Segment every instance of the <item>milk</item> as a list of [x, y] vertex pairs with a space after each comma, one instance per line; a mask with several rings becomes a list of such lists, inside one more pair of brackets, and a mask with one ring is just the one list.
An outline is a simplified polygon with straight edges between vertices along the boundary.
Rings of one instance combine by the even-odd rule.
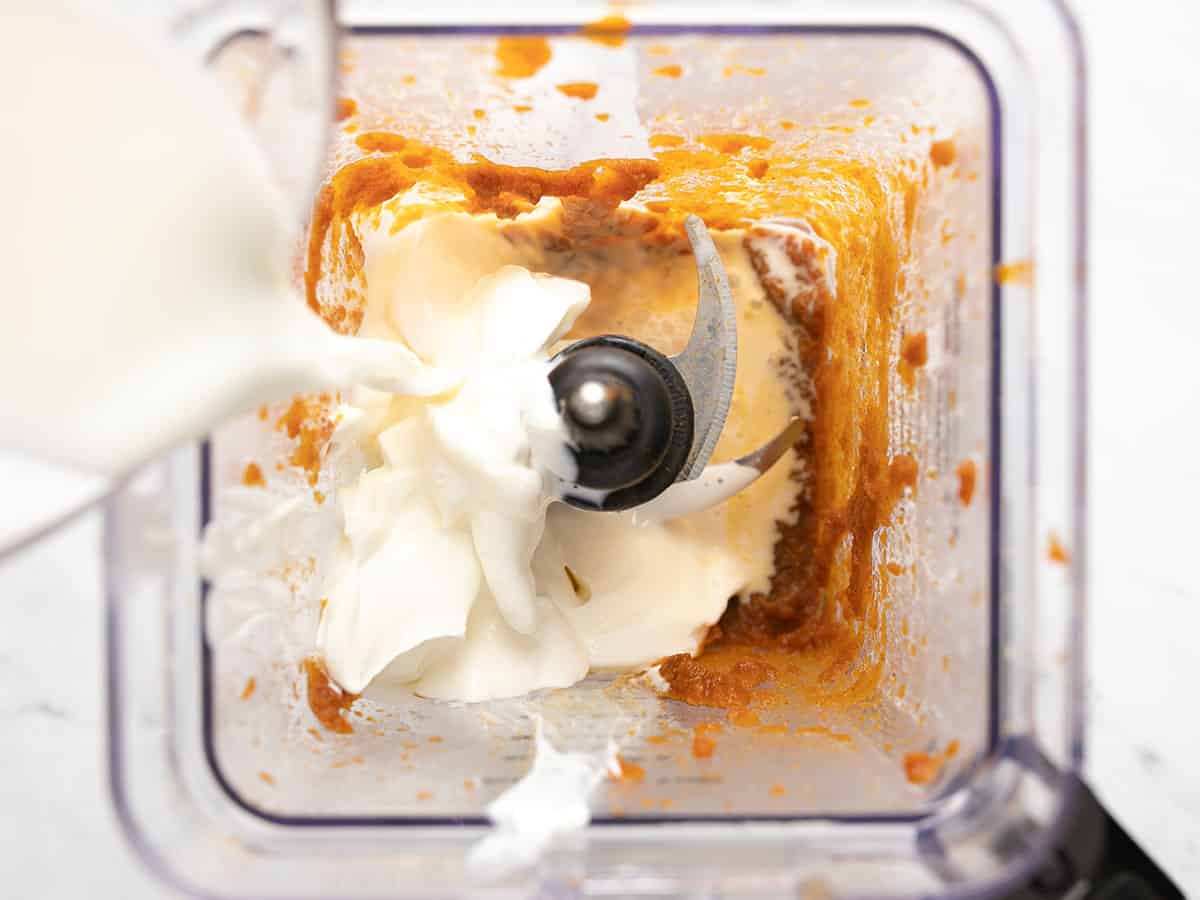
[[124, 28], [62, 0], [8, 0], [0, 32], [0, 166], [6, 185], [0, 240], [0, 313], [4, 336], [0, 375], [8, 389], [0, 424], [0, 444], [99, 472], [117, 473], [256, 404], [303, 390], [334, 386], [388, 372], [384, 385], [425, 393], [442, 387], [421, 382], [421, 365], [403, 348], [336, 336], [307, 308], [289, 284], [290, 242], [295, 238], [265, 162], [228, 101], [196, 66]]

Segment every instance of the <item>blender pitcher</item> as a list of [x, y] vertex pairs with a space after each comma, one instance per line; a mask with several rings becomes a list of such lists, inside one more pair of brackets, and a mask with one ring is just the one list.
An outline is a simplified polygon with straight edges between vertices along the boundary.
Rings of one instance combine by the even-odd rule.
[[[1096, 861], [1064, 837], [1087, 793], [1076, 777], [1083, 753], [1084, 475], [1082, 92], [1077, 37], [1069, 17], [1054, 3], [643, 3], [612, 13], [593, 5], [342, 3], [337, 96], [326, 178], [374, 153], [360, 136], [391, 133], [464, 161], [561, 171], [597, 160], [657, 159], [672, 175], [631, 198], [655, 216], [705, 205], [710, 231], [734, 221], [791, 226], [805, 202], [836, 254], [837, 302], [824, 308], [848, 357], [837, 382], [846, 405], [817, 409], [844, 437], [833, 450], [849, 468], [865, 451], [856, 409], [874, 408], [885, 422], [886, 454], [914, 459], [913, 488], [889, 527], [858, 537], [875, 566], [861, 651], [816, 693], [801, 676], [753, 721], [729, 723], [723, 710], [677, 702], [603, 673], [564, 690], [481, 704], [442, 703], [408, 695], [363, 698], [326, 728], [312, 701], [319, 686], [303, 668], [320, 613], [320, 556], [270, 561], [285, 573], [269, 603], [250, 585], [217, 601], [201, 574], [197, 543], [251, 456], [287, 450], [273, 410], [250, 414], [144, 469], [106, 503], [111, 774], [117, 810], [137, 849], [162, 876], [186, 889], [229, 897], [462, 896], [485, 890], [513, 896], [987, 896], [1015, 888], [1052, 857], [1072, 872]], [[482, 887], [467, 865], [471, 849], [490, 832], [486, 808], [524, 775], [541, 738], [563, 750], [592, 755], [613, 744], [639, 778], [606, 780], [591, 798], [591, 824], [500, 883]], [[329, 322], [353, 330], [354, 283], [344, 254], [320, 234], [297, 252], [297, 279]], [[210, 65], [233, 80], [262, 49], [265, 23], [231, 9], [203, 35]], [[855, 341], [877, 332], [872, 310], [895, 308], [884, 376], [855, 363]], [[770, 171], [798, 158], [829, 160], [798, 195], [772, 189]], [[707, 173], [673, 151], [704, 146], [724, 159]], [[726, 209], [718, 203], [722, 178], [753, 186]], [[1041, 552], [1052, 531], [1070, 548], [1069, 564]], [[887, 233], [907, 247], [903, 266], [879, 248]], [[715, 753], [690, 738], [721, 729]]]

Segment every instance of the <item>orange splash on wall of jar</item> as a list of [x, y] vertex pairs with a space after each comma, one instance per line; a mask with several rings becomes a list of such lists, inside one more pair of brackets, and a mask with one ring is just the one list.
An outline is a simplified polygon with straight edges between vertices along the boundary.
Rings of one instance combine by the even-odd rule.
[[342, 691], [330, 678], [321, 661], [310, 657], [303, 660], [302, 667], [306, 677], [308, 706], [319, 723], [329, 731], [340, 734], [350, 734], [354, 729], [344, 716], [359, 696]]
[[597, 93], [599, 88], [598, 83], [592, 82], [570, 82], [557, 85], [556, 88], [559, 92], [569, 97], [584, 100], [593, 100]]
[[973, 498], [976, 484], [977, 468], [974, 460], [968, 459], [960, 463], [956, 470], [959, 484], [958, 489], [958, 496], [961, 503], [964, 507], [969, 506]]
[[504, 36], [497, 39], [495, 54], [497, 65], [497, 74], [505, 78], [523, 79], [533, 76], [550, 61], [552, 54], [551, 48], [545, 36]]
[[619, 14], [611, 14], [593, 22], [584, 25], [580, 30], [580, 34], [587, 39], [612, 47], [618, 47], [623, 45], [627, 34], [632, 28], [632, 23], [625, 17]]

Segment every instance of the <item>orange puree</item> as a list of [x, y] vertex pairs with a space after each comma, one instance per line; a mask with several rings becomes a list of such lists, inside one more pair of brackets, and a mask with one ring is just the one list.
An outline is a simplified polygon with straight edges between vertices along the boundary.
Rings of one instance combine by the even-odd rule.
[[[311, 220], [305, 271], [306, 296], [309, 306], [320, 314], [337, 330], [353, 332], [361, 322], [361, 310], [323, 309], [317, 293], [327, 252], [334, 253], [346, 272], [361, 273], [362, 245], [350, 217], [377, 207], [420, 182], [458, 190], [463, 200], [445, 205], [474, 213], [490, 212], [509, 219], [532, 208], [543, 196], [582, 198], [608, 210], [637, 193], [658, 176], [659, 166], [653, 159], [594, 160], [566, 170], [551, 171], [529, 167], [502, 166], [477, 155], [472, 163], [458, 163], [448, 152], [390, 133], [365, 133], [354, 141], [361, 150], [375, 154], [341, 168], [319, 192]], [[415, 218], [429, 210], [418, 206], [410, 215]]]
[[618, 754], [615, 759], [617, 772], [608, 772], [609, 779], [629, 785], [639, 783], [644, 780], [646, 770], [640, 765], [630, 761]]
[[956, 740], [951, 740], [942, 753], [911, 752], [905, 755], [903, 763], [907, 780], [912, 784], [921, 785], [934, 781], [940, 774], [945, 762], [954, 757], [958, 751], [960, 743]]
[[960, 501], [964, 507], [969, 506], [974, 495], [976, 480], [976, 463], [972, 460], [968, 459], [960, 463], [957, 469], [959, 484], [958, 494]]
[[1070, 554], [1056, 533], [1051, 533], [1048, 540], [1047, 549], [1047, 557], [1052, 562], [1065, 565], [1070, 562]]
[[940, 168], [952, 164], [955, 160], [957, 154], [955, 145], [953, 139], [944, 139], [933, 142], [930, 149], [930, 155], [933, 165]]
[[928, 361], [928, 344], [926, 332], [917, 332], [905, 335], [901, 345], [900, 373], [906, 385], [911, 388], [915, 381], [915, 374], [917, 369], [923, 367]]
[[243, 471], [242, 482], [245, 486], [256, 487], [263, 487], [266, 483], [261, 467], [255, 462], [249, 462]]
[[[433, 187], [437, 198], [394, 208], [398, 227], [432, 212], [456, 210], [513, 219], [545, 197], [562, 197], [564, 231], [542, 235], [548, 247], [586, 253], [623, 241], [637, 241], [645, 259], [678, 259], [686, 250], [683, 220], [695, 213], [713, 230], [745, 230], [748, 250], [755, 221], [770, 217], [802, 219], [837, 251], [836, 281], [803, 298], [788, 296], [788, 282], [760, 276], [764, 290], [794, 327], [799, 367], [813, 381], [812, 419], [795, 452], [809, 479], [796, 504], [794, 524], [781, 526], [775, 550], [775, 574], [767, 593], [733, 599], [696, 658], [681, 654], [661, 661], [670, 696], [690, 703], [744, 710], [775, 689], [799, 692], [816, 704], [853, 705], [876, 697], [885, 655], [886, 572], [873, 551], [905, 488], [916, 488], [917, 461], [889, 447], [889, 386], [896, 361], [898, 300], [907, 291], [900, 271], [907, 260], [918, 195], [936, 161], [914, 145], [908, 159], [883, 160], [824, 142], [777, 143], [759, 134], [651, 135], [654, 159], [597, 159], [560, 171], [501, 165], [480, 157], [461, 163], [445, 151], [395, 134], [371, 133], [358, 136], [357, 147], [370, 155], [339, 169], [323, 189], [314, 209], [305, 274], [308, 302], [335, 328], [352, 333], [363, 315], [353, 302], [338, 307], [318, 296], [326, 268], [348, 284], [362, 278], [362, 248], [352, 220], [417, 184]], [[511, 59], [550, 59], [534, 38], [504, 38], [497, 49], [502, 75], [517, 68]], [[905, 339], [904, 364], [916, 367], [926, 360], [919, 334]], [[539, 235], [536, 225], [517, 220], [507, 232], [517, 240]], [[808, 273], [823, 272], [820, 260], [800, 256]], [[593, 295], [606, 276], [574, 272], [594, 282]], [[632, 198], [642, 209], [619, 206]]]
[[306, 658], [302, 665], [306, 676], [308, 704], [315, 717], [327, 730], [341, 734], [353, 733], [353, 728], [343, 715], [358, 698], [358, 695], [346, 693], [336, 686], [329, 677], [322, 663], [315, 658]]

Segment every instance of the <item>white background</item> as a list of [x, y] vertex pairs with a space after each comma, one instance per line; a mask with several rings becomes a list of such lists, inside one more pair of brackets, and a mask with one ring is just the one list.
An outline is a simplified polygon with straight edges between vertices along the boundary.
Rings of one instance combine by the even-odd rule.
[[[1143, 0], [1135, 4], [1096, 1], [1077, 8], [1088, 45], [1091, 83], [1092, 213], [1092, 551], [1088, 778], [1104, 802], [1187, 893], [1200, 894], [1200, 699], [1200, 539], [1192, 530], [1200, 500], [1197, 413], [1200, 394], [1200, 297], [1189, 270], [1200, 256], [1200, 5], [1188, 0]], [[0, 567], [0, 895], [15, 897], [168, 897], [132, 857], [116, 830], [104, 784], [102, 715], [99, 524], [93, 513]], [[32, 480], [26, 485], [33, 502], [49, 487]]]

